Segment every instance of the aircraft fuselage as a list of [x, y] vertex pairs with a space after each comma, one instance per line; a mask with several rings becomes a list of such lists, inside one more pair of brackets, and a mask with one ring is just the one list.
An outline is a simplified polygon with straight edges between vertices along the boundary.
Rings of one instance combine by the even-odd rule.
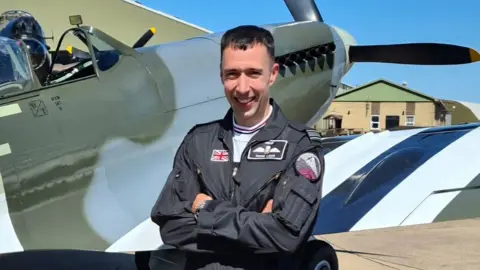
[[[105, 64], [101, 55], [94, 61], [89, 75], [0, 99], [0, 145], [9, 151], [1, 152], [0, 167], [6, 198], [5, 202], [0, 201], [5, 220], [0, 225], [0, 229], [10, 237], [0, 245], [0, 252], [7, 252], [45, 248], [130, 251], [161, 245], [156, 228], [141, 229], [142, 223], [148, 221], [151, 208], [171, 168], [174, 153], [186, 133], [193, 125], [221, 118], [229, 108], [219, 77], [220, 43], [221, 33], [184, 41], [132, 50], [97, 29], [85, 27], [93, 36], [92, 45], [97, 38], [108, 44], [120, 56], [116, 62]], [[272, 96], [290, 119], [308, 124], [326, 110], [346, 69], [344, 44], [337, 32], [325, 24], [314, 22], [267, 26], [276, 38], [277, 61], [283, 65], [278, 79], [271, 91]], [[122, 237], [134, 233], [133, 241], [122, 241]]]

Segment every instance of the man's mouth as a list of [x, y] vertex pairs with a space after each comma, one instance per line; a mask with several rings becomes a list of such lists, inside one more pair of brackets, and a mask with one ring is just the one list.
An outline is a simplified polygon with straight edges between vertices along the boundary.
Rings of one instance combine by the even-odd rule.
[[246, 105], [247, 104], [250, 102], [254, 101], [255, 98], [254, 97], [246, 98], [239, 98], [237, 97], [235, 98], [238, 103]]

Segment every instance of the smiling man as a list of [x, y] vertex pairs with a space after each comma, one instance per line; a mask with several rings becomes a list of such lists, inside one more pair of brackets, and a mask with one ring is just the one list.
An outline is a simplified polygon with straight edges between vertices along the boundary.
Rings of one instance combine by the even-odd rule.
[[242, 126], [249, 127], [256, 125], [266, 119], [271, 112], [272, 108], [269, 104], [269, 88], [274, 82], [278, 74], [279, 68], [278, 64], [274, 62], [274, 52], [273, 37], [265, 30], [254, 27], [243, 27], [232, 30], [233, 34], [227, 33], [222, 41], [221, 70], [221, 79], [225, 90], [225, 94], [231, 105], [235, 116], [235, 122]]
[[162, 239], [165, 243], [187, 251], [186, 269], [279, 269], [279, 263], [286, 268], [285, 258], [290, 258], [307, 239], [311, 234], [316, 218], [321, 196], [324, 166], [324, 161], [319, 142], [319, 135], [303, 125], [289, 121], [269, 94], [270, 87], [274, 84], [280, 67], [275, 62], [274, 38], [268, 30], [254, 26], [240, 26], [225, 32], [221, 42], [221, 80], [224, 86], [225, 94], [231, 106], [224, 118], [213, 122], [195, 125], [185, 137], [176, 154], [173, 167], [165, 186], [152, 210], [151, 219], [159, 225]]

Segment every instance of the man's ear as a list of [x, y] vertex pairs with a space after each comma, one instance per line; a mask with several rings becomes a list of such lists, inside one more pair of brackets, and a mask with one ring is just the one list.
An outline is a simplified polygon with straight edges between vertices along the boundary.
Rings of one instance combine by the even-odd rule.
[[222, 84], [224, 80], [223, 81], [223, 76], [222, 63], [220, 63], [219, 66], [219, 73]]
[[271, 73], [269, 81], [269, 86], [272, 86], [276, 80], [277, 77], [279, 72], [279, 64], [275, 62], [274, 62], [271, 69]]

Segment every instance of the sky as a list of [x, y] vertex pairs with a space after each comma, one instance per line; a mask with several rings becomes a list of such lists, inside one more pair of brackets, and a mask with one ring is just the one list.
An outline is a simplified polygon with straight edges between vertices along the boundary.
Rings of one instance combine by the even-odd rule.
[[[439, 0], [404, 0], [400, 1], [360, 0], [339, 1], [335, 0], [315, 0], [325, 23], [339, 27], [349, 32], [356, 40], [359, 45], [369, 45], [420, 42], [449, 43], [473, 48], [480, 52], [480, 17], [477, 13], [480, 9], [480, 0], [459, 0], [455, 1]], [[400, 84], [404, 82], [413, 89], [440, 99], [448, 99], [480, 103], [480, 62], [464, 65], [442, 66], [420, 66], [379, 63], [358, 63], [342, 78], [344, 83], [355, 86], [382, 78]], [[243, 24], [253, 24], [258, 25], [282, 22], [291, 22], [293, 19], [283, 0], [244, 0], [240, 1], [210, 0], [139, 0], [144, 5], [169, 14], [214, 32], [221, 31]]]

